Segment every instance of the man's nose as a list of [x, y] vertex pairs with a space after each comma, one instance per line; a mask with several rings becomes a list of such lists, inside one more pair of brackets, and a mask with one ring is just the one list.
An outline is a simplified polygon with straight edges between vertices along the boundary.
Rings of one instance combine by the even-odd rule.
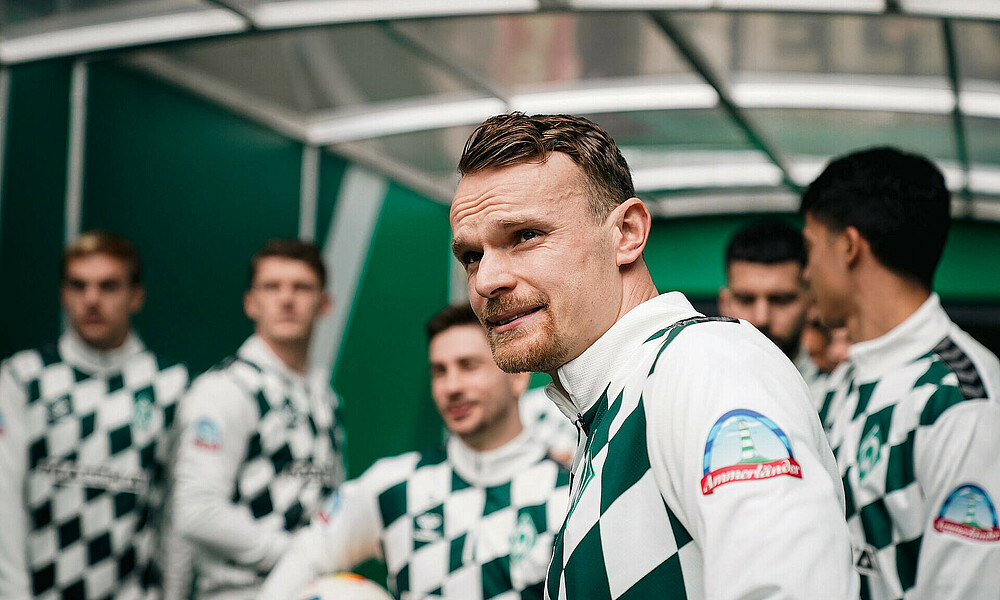
[[100, 290], [98, 286], [94, 285], [88, 285], [84, 287], [82, 295], [85, 303], [91, 305], [97, 304], [100, 297]]
[[474, 289], [481, 297], [488, 298], [495, 297], [514, 288], [516, 284], [516, 279], [509, 260], [503, 253], [495, 252], [485, 252], [480, 260], [475, 273]]
[[770, 309], [769, 303], [764, 299], [755, 302], [754, 307], [754, 315], [755, 323], [759, 329], [769, 325]]

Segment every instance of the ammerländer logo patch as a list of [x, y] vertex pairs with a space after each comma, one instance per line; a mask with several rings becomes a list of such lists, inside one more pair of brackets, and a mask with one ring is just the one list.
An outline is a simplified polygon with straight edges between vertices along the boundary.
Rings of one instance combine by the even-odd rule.
[[717, 487], [733, 482], [766, 479], [784, 475], [801, 478], [801, 467], [794, 458], [786, 434], [764, 415], [747, 409], [737, 409], [724, 414], [714, 425], [709, 434], [704, 453], [704, 476], [701, 482], [703, 495], [711, 494]]
[[934, 522], [934, 529], [940, 532], [959, 536], [978, 541], [991, 542], [1000, 541], [1000, 529], [995, 508], [988, 494], [981, 488], [973, 484], [964, 484], [955, 489], [947, 498]]

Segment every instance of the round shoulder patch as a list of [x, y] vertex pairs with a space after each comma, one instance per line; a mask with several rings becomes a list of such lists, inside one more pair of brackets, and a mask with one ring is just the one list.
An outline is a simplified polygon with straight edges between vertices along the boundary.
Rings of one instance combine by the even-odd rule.
[[940, 532], [978, 541], [991, 542], [1000, 541], [1000, 529], [994, 504], [985, 490], [975, 484], [963, 484], [954, 490], [944, 502], [938, 515], [934, 522], [934, 529]]
[[194, 428], [194, 445], [203, 448], [211, 450], [218, 450], [220, 447], [220, 435], [218, 426], [213, 420], [206, 418], [202, 418], [195, 423]]
[[728, 412], [718, 419], [710, 431], [704, 451], [703, 477], [701, 482], [703, 495], [710, 494], [719, 486], [738, 481], [759, 480], [785, 475], [801, 478], [801, 468], [793, 456], [787, 435], [769, 419], [760, 413], [745, 409], [737, 409]]

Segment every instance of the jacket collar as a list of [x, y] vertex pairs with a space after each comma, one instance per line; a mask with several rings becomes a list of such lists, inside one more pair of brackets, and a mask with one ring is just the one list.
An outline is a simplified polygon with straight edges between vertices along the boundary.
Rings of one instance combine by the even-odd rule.
[[304, 374], [288, 367], [273, 351], [263, 339], [256, 335], [252, 335], [243, 343], [237, 351], [237, 356], [242, 359], [266, 370], [276, 371], [287, 380], [294, 382], [305, 382], [314, 383], [323, 378], [322, 370], [317, 368], [311, 368]]
[[144, 351], [145, 347], [142, 341], [134, 331], [130, 331], [125, 340], [119, 347], [105, 351], [96, 349], [83, 340], [75, 330], [69, 328], [60, 337], [58, 343], [59, 352], [62, 358], [74, 366], [87, 373], [95, 375], [120, 369], [128, 359]]
[[948, 333], [951, 321], [941, 306], [939, 296], [933, 292], [921, 306], [901, 323], [880, 337], [851, 345], [848, 352], [850, 361], [855, 367], [856, 377], [863, 380], [878, 378], [886, 372], [930, 352]]
[[525, 430], [511, 441], [498, 448], [486, 451], [478, 451], [467, 445], [456, 435], [449, 436], [446, 447], [449, 460], [457, 473], [469, 483], [486, 487], [498, 485], [508, 481], [515, 475], [541, 459], [546, 453], [545, 448], [532, 439], [529, 431]]
[[633, 364], [636, 349], [646, 341], [651, 334], [680, 320], [700, 315], [681, 292], [669, 292], [644, 302], [627, 313], [578, 357], [560, 367], [556, 372], [560, 382], [568, 393], [568, 397], [562, 395], [553, 384], [547, 386], [546, 393], [567, 417], [575, 421], [581, 418], [589, 424], [597, 414], [595, 406], [619, 373]]

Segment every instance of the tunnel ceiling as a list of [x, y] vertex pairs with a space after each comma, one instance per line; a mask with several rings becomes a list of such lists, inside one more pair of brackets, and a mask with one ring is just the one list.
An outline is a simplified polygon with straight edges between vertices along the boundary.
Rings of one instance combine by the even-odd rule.
[[6, 0], [0, 4], [0, 64], [5, 67], [58, 57], [116, 61], [178, 85], [288, 136], [370, 166], [442, 202], [449, 201], [457, 179], [455, 164], [467, 135], [484, 117], [510, 110], [583, 114], [605, 127], [616, 139], [633, 169], [637, 189], [659, 217], [794, 210], [798, 190], [815, 176], [829, 158], [864, 145], [891, 144], [927, 154], [940, 164], [954, 192], [956, 215], [1000, 222], [1000, 0], [271, 0]]

